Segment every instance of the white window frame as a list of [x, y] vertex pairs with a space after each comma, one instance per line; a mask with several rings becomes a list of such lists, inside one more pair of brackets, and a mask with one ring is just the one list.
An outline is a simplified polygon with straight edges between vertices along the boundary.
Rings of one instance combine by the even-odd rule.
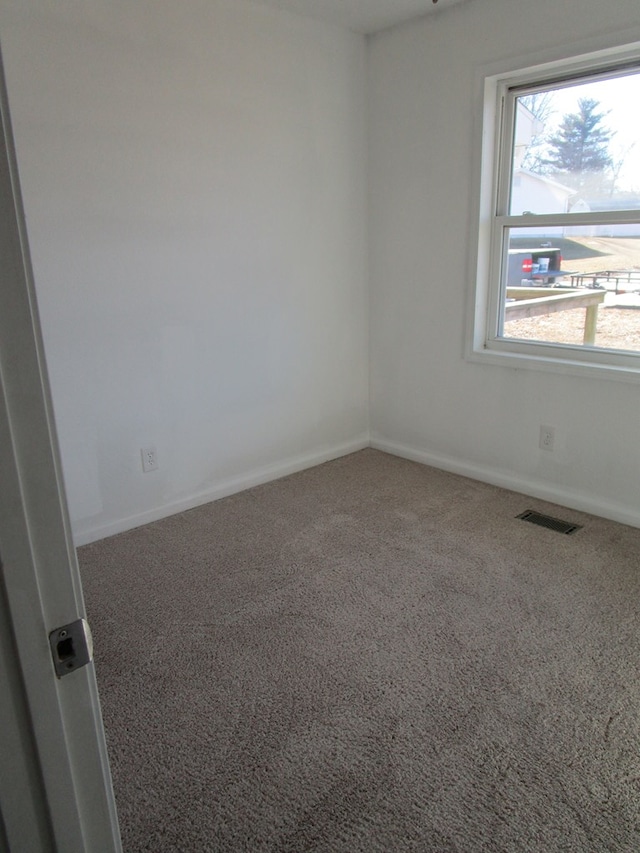
[[506, 261], [507, 243], [503, 236], [506, 228], [534, 226], [616, 224], [640, 221], [640, 210], [513, 216], [509, 212], [509, 204], [516, 94], [564, 86], [575, 79], [618, 77], [626, 71], [640, 70], [640, 41], [523, 68], [508, 68], [497, 73], [483, 75], [484, 108], [478, 137], [481, 141], [480, 153], [476, 167], [478, 175], [476, 205], [478, 215], [477, 246], [471, 262], [476, 274], [467, 352], [468, 360], [526, 368], [611, 377], [640, 382], [640, 353], [592, 347], [510, 339], [500, 336], [504, 288], [501, 272]]

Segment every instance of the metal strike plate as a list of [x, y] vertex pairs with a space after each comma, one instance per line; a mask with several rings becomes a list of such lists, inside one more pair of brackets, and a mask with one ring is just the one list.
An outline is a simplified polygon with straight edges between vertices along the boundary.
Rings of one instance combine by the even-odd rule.
[[49, 639], [55, 671], [58, 677], [64, 676], [89, 663], [93, 657], [93, 645], [91, 632], [88, 623], [82, 618], [72, 623], [60, 627], [50, 633]]

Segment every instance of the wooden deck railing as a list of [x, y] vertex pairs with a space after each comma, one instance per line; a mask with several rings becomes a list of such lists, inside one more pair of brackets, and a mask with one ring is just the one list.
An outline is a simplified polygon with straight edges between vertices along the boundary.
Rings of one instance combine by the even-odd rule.
[[586, 308], [585, 323], [583, 341], [583, 345], [595, 345], [598, 306], [604, 301], [606, 293], [602, 290], [577, 290], [568, 288], [514, 287], [507, 287], [507, 299], [515, 301], [508, 301], [505, 306], [505, 321], [541, 316], [574, 308]]

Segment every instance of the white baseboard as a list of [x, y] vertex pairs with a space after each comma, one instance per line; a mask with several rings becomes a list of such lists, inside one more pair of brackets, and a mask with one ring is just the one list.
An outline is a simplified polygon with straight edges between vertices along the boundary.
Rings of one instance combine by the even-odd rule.
[[368, 434], [364, 434], [350, 442], [310, 453], [301, 455], [248, 472], [238, 477], [223, 481], [212, 489], [196, 494], [184, 499], [159, 506], [145, 512], [74, 532], [74, 542], [77, 547], [162, 519], [169, 516], [219, 499], [261, 484], [272, 481], [357, 451], [368, 447], [370, 443]]
[[626, 505], [604, 500], [598, 497], [551, 485], [542, 481], [524, 478], [514, 473], [494, 469], [462, 459], [437, 454], [385, 439], [362, 434], [359, 438], [347, 443], [307, 454], [303, 454], [247, 473], [236, 478], [220, 482], [216, 487], [181, 500], [163, 505], [138, 514], [74, 532], [75, 546], [81, 546], [219, 499], [244, 490], [312, 467], [371, 446], [384, 452], [524, 494], [556, 504], [640, 528], [640, 511]]
[[377, 437], [372, 437], [371, 447], [394, 455], [514, 491], [562, 506], [585, 512], [635, 527], [640, 527], [640, 513], [636, 507], [631, 507], [573, 490], [567, 489], [538, 480], [524, 478], [514, 473], [494, 469], [465, 460], [433, 453]]

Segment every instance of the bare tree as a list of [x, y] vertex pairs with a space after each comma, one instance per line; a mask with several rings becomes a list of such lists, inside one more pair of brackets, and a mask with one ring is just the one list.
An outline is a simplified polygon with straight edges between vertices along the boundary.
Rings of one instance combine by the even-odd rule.
[[548, 170], [545, 164], [545, 155], [548, 136], [545, 127], [554, 111], [553, 99], [553, 92], [548, 91], [534, 93], [529, 95], [521, 96], [518, 100], [536, 119], [541, 130], [533, 136], [521, 165], [524, 170], [542, 174]]

